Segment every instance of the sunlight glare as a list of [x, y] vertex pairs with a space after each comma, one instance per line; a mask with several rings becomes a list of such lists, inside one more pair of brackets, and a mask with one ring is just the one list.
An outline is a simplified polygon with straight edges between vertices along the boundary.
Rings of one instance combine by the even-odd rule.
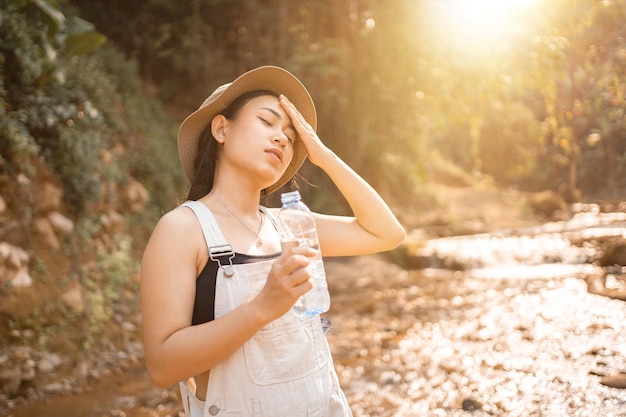
[[529, 23], [528, 14], [538, 2], [538, 0], [438, 0], [439, 9], [437, 18], [443, 31], [463, 47], [475, 45], [487, 46], [507, 36], [522, 33], [526, 30]]

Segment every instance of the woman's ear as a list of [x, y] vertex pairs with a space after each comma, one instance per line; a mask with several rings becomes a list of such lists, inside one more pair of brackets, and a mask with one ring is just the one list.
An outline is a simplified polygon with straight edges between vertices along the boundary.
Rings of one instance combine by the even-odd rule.
[[227, 123], [228, 121], [223, 115], [219, 114], [215, 116], [211, 122], [211, 131], [213, 136], [218, 143], [223, 144], [225, 140]]

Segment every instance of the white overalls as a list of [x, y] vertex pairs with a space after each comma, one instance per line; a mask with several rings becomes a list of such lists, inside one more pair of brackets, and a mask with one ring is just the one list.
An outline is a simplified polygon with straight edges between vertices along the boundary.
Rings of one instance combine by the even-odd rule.
[[[184, 381], [180, 383], [181, 394], [186, 416], [193, 417], [229, 416], [264, 417], [345, 417], [352, 416], [348, 403], [339, 385], [333, 365], [330, 351], [319, 316], [301, 317], [291, 311], [264, 327], [226, 359], [211, 369], [205, 400], [199, 400]], [[191, 208], [199, 220], [210, 254], [209, 262], [216, 261], [220, 264], [217, 275], [215, 299], [215, 319], [223, 316], [259, 292], [264, 286], [273, 261], [269, 260], [245, 264], [231, 265], [232, 249], [225, 240], [211, 212], [204, 204], [197, 202], [187, 202], [182, 205]], [[271, 214], [261, 208], [271, 220]]]

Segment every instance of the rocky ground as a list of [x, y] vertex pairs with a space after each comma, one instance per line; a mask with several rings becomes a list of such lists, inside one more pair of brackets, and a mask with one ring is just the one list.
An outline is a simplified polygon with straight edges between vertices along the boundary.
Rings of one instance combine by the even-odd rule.
[[[601, 378], [626, 371], [626, 336], [624, 332], [625, 303], [588, 293], [584, 277], [563, 275], [551, 278], [496, 278], [472, 277], [471, 273], [405, 271], [392, 267], [380, 259], [361, 259], [334, 267], [334, 274], [343, 280], [335, 286], [334, 313], [336, 332], [330, 336], [339, 373], [356, 416], [450, 416], [471, 415], [522, 416], [626, 416], [626, 390], [604, 386]], [[361, 277], [347, 282], [342, 279], [355, 270], [361, 271]]]

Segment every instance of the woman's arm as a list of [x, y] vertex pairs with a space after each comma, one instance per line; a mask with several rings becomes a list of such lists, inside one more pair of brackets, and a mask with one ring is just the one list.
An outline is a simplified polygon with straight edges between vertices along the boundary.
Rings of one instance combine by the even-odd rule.
[[392, 249], [400, 244], [405, 238], [405, 231], [388, 206], [380, 196], [369, 184], [328, 148], [324, 145], [315, 132], [293, 105], [285, 97], [281, 95], [281, 104], [292, 120], [300, 138], [307, 148], [308, 156], [312, 163], [324, 170], [337, 187], [347, 201], [354, 213], [354, 217], [334, 216], [316, 214], [317, 225], [321, 248], [323, 256], [342, 256], [357, 255], [378, 252]]
[[377, 192], [363, 179], [337, 156], [330, 151], [324, 159], [318, 160], [316, 164], [327, 173], [347, 201], [354, 213], [354, 217], [316, 215], [317, 224], [323, 256], [349, 256], [380, 252], [392, 249], [398, 246], [405, 238], [405, 231], [387, 205]]
[[267, 323], [281, 316], [291, 308], [297, 299], [311, 287], [305, 267], [314, 251], [297, 248], [284, 254], [274, 262], [265, 286], [260, 293], [221, 318], [201, 325], [190, 326], [195, 296], [196, 278], [206, 259], [206, 244], [197, 220], [191, 210], [177, 209], [167, 214], [159, 221], [145, 249], [141, 270], [141, 294], [142, 320], [146, 366], [151, 379], [158, 387], [165, 387], [206, 371], [226, 358]]

